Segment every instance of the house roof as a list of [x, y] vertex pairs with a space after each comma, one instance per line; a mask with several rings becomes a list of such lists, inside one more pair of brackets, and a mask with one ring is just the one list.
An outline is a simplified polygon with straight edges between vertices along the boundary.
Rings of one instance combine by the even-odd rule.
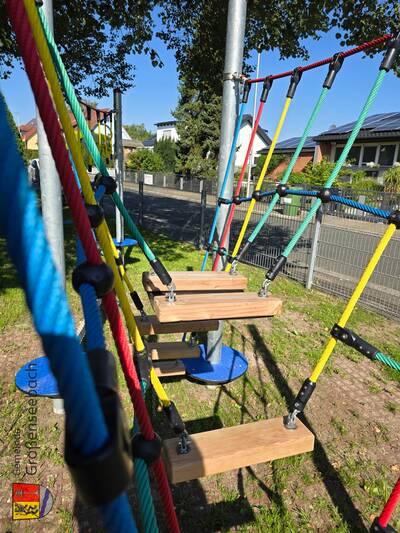
[[[271, 140], [267, 133], [267, 130], [264, 129], [259, 126], [258, 125], [257, 133], [259, 136], [265, 143], [268, 147], [271, 143]], [[252, 125], [253, 121], [253, 117], [249, 114], [245, 114], [244, 116], [243, 114], [242, 125], [243, 125], [247, 123], [251, 125]]]
[[145, 147], [154, 147], [156, 140], [156, 135], [153, 135], [153, 136], [143, 141], [144, 148]]
[[124, 139], [123, 137], [122, 141], [123, 147], [126, 148], [144, 148], [144, 144], [140, 141], [133, 139]]
[[172, 120], [161, 122], [155, 123], [156, 126], [159, 127], [175, 126], [177, 124], [177, 120], [171, 119]]
[[[283, 153], [288, 152], [293, 152], [297, 147], [301, 138], [302, 137], [293, 137], [282, 141], [276, 144], [275, 152], [279, 152]], [[315, 147], [316, 143], [312, 137], [307, 137], [301, 152], [314, 152]]]
[[19, 128], [22, 139], [26, 142], [27, 141], [35, 135], [37, 131], [36, 119], [31, 119], [28, 123], [21, 125]]
[[[375, 114], [366, 118], [358, 136], [357, 139], [375, 139], [391, 137], [400, 137], [400, 112], [392, 112], [388, 113]], [[353, 129], [356, 121], [332, 128], [314, 137], [314, 140], [318, 141], [343, 140], [348, 138], [350, 133]]]

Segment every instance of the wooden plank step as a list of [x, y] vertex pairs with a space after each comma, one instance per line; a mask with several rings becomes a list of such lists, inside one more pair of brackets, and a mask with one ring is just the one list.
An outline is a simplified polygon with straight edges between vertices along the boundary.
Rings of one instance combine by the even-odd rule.
[[247, 318], [274, 316], [281, 313], [282, 307], [282, 301], [278, 298], [271, 296], [264, 298], [260, 297], [255, 293], [249, 293], [224, 293], [202, 294], [181, 294], [177, 296], [177, 300], [172, 303], [168, 302], [164, 295], [154, 297], [151, 300], [154, 310], [160, 322], [170, 322], [185, 321], [186, 319], [195, 320], [224, 319]]
[[186, 358], [195, 358], [199, 357], [200, 351], [199, 347], [196, 345], [191, 345], [187, 342], [149, 342], [147, 344], [148, 352], [152, 360], [172, 360]]
[[135, 320], [141, 335], [149, 335], [166, 334], [192, 332], [203, 332], [214, 331], [218, 329], [218, 320], [186, 321], [187, 322], [161, 323], [155, 315], [149, 315], [145, 321], [142, 317], [136, 317]]
[[298, 426], [296, 430], [287, 430], [283, 424], [283, 417], [272, 419], [194, 434], [190, 435], [191, 451], [185, 455], [178, 455], [176, 451], [178, 438], [166, 439], [163, 444], [163, 452], [169, 478], [172, 483], [178, 483], [248, 466], [308, 452], [314, 449], [314, 435], [297, 419]]
[[159, 378], [163, 378], [179, 376], [185, 376], [186, 372], [184, 365], [179, 361], [160, 361], [153, 364], [156, 374]]
[[[232, 275], [227, 272], [219, 272], [181, 271], [170, 272], [177, 292], [182, 291], [198, 292], [217, 291], [244, 291], [247, 287], [247, 278], [240, 274]], [[142, 277], [142, 282], [146, 291], [151, 292], [165, 292], [167, 289], [154, 273], [143, 272]]]

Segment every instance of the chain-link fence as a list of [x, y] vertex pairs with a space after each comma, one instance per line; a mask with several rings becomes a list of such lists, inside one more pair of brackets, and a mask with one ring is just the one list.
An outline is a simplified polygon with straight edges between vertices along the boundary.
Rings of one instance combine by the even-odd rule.
[[[325, 205], [307, 229], [289, 257], [283, 273], [289, 277], [304, 284], [345, 298], [349, 297], [387, 225], [385, 221], [351, 207], [330, 203]], [[179, 176], [159, 174], [152, 174], [153, 180], [137, 173], [127, 179], [133, 183], [144, 180], [144, 198], [136, 200], [144, 203], [144, 220], [146, 226], [156, 231], [160, 230], [175, 239], [189, 240], [198, 244], [207, 241], [216, 202], [214, 182], [198, 180], [187, 180]], [[244, 262], [266, 269], [272, 265], [276, 257], [280, 255], [305, 216], [314, 199], [301, 196], [289, 196], [281, 199], [253, 244], [243, 258]], [[400, 236], [396, 233], [384, 253], [359, 303], [391, 317], [400, 318]], [[349, 189], [334, 189], [336, 194], [388, 211], [400, 208], [400, 195], [374, 191], [360, 192]], [[232, 225], [230, 242], [232, 248], [240, 230], [247, 208], [247, 203], [237, 207]], [[248, 227], [247, 236], [261, 218], [268, 204], [268, 199], [256, 204]]]

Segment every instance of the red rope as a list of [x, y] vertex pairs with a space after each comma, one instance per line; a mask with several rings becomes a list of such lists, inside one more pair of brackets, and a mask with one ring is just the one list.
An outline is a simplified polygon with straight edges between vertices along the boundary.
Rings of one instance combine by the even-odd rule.
[[[238, 181], [234, 194], [234, 196], [240, 195], [241, 188], [245, 173], [247, 168], [253, 145], [254, 141], [258, 128], [261, 118], [265, 102], [260, 102], [250, 139], [245, 158]], [[234, 214], [236, 206], [236, 204], [230, 204], [229, 209], [229, 213], [225, 223], [224, 229], [219, 243], [219, 249], [224, 247]], [[212, 271], [216, 271], [217, 270], [220, 258], [220, 255], [217, 253], [213, 264]]]
[[388, 500], [385, 505], [383, 510], [378, 520], [379, 524], [383, 527], [386, 528], [397, 505], [400, 500], [400, 478], [399, 478], [393, 489], [391, 494]]
[[[88, 259], [91, 263], [99, 264], [102, 260], [95, 241], [84, 204], [76, 182], [65, 143], [37, 50], [36, 45], [22, 0], [7, 0], [6, 4], [25, 66], [56, 165], [78, 234]], [[143, 436], [147, 439], [153, 439], [154, 433], [150, 418], [141, 391], [139, 380], [132, 359], [131, 352], [114, 292], [103, 298], [104, 307], [114, 338], [134, 408]], [[176, 532], [180, 530], [172, 500], [172, 496], [162, 460], [155, 470], [161, 497], [170, 530]]]
[[[384, 43], [393, 37], [393, 34], [385, 34], [385, 35], [364, 43], [358, 46], [343, 52], [340, 52], [340, 56], [345, 58], [356, 54], [360, 52], [373, 47], [378, 46]], [[299, 68], [299, 70], [303, 72], [311, 70], [328, 64], [332, 61], [333, 57], [328, 57], [328, 58], [309, 64]], [[290, 70], [277, 74], [268, 76], [271, 80], [278, 79], [292, 75], [294, 71]], [[266, 77], [261, 78], [257, 78], [247, 81], [248, 84], [257, 83], [265, 81]]]

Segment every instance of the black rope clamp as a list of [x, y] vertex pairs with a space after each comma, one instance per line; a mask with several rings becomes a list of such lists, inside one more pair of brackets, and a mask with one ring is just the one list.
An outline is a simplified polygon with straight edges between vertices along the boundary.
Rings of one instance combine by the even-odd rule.
[[331, 201], [331, 189], [329, 188], [322, 188], [318, 191], [317, 196], [321, 201], [323, 204], [328, 203]]
[[232, 200], [232, 202], [236, 205], [240, 205], [243, 201], [241, 197], [239, 196], [234, 196]]
[[265, 276], [266, 280], [270, 281], [270, 282], [274, 280], [285, 265], [287, 261], [286, 257], [282, 255], [281, 255], [276, 258], [274, 265], [268, 270], [268, 271]]
[[379, 351], [379, 350], [352, 331], [350, 329], [342, 327], [335, 323], [330, 333], [331, 333], [332, 337], [342, 342], [346, 345], [355, 349], [360, 353], [365, 356], [374, 361], [376, 355]]
[[132, 457], [143, 459], [147, 464], [151, 464], [160, 458], [161, 455], [162, 443], [161, 439], [156, 432], [151, 440], [145, 439], [141, 433], [137, 433], [132, 437], [131, 444]]
[[104, 212], [101, 206], [97, 204], [88, 204], [86, 203], [85, 205], [90, 223], [92, 228], [96, 228], [103, 222], [104, 218]]
[[384, 70], [387, 72], [391, 69], [398, 54], [400, 49], [400, 32], [395, 38], [389, 41], [385, 56], [384, 57], [379, 68], [380, 70]]
[[301, 387], [299, 392], [296, 397], [293, 405], [293, 409], [298, 413], [302, 413], [304, 409], [316, 387], [316, 383], [312, 382], [308, 377], [303, 383]]
[[83, 455], [80, 450], [76, 450], [73, 445], [72, 436], [67, 427], [65, 437], [65, 460], [68, 466], [79, 496], [84, 503], [92, 505], [102, 505], [113, 500], [127, 488], [132, 478], [133, 469], [130, 443], [123, 415], [123, 411], [117, 390], [117, 378], [116, 367], [113, 355], [105, 349], [98, 348], [88, 352], [88, 358], [109, 435], [108, 441], [103, 448], [89, 457]]
[[325, 88], [330, 89], [332, 86], [337, 74], [340, 70], [342, 66], [344, 59], [343, 55], [339, 52], [334, 55], [329, 65], [328, 73], [324, 81], [323, 86]]
[[251, 84], [247, 81], [245, 81], [243, 89], [242, 102], [242, 103], [246, 104], [248, 101], [249, 96], [251, 88]]
[[262, 92], [260, 100], [262, 102], [266, 102], [268, 95], [269, 92], [272, 86], [273, 80], [269, 77], [268, 77], [264, 80]]
[[287, 185], [283, 184], [278, 184], [276, 188], [276, 192], [279, 196], [280, 197], [286, 197], [289, 192], [289, 188]]
[[216, 252], [219, 256], [224, 257], [228, 256], [227, 255], [227, 251], [225, 247], [219, 247], [217, 251]]
[[185, 425], [177, 409], [175, 404], [171, 401], [170, 405], [163, 408], [163, 410], [173, 431], [177, 434], [179, 434], [185, 431]]
[[252, 198], [256, 201], [260, 201], [262, 197], [261, 195], [261, 191], [259, 190], [254, 190], [252, 194]]
[[400, 229], [400, 210], [395, 210], [391, 212], [388, 218], [388, 223], [391, 224], [395, 224], [396, 228], [399, 229]]
[[397, 531], [389, 524], [388, 523], [386, 527], [381, 525], [378, 518], [375, 518], [371, 526], [370, 533], [397, 533]]
[[97, 298], [102, 298], [112, 290], [114, 285], [114, 275], [112, 270], [107, 264], [103, 262], [99, 264], [92, 264], [86, 261], [75, 267], [72, 276], [72, 284], [75, 291], [79, 293], [80, 286], [85, 283], [91, 285], [95, 289]]
[[287, 94], [287, 98], [293, 98], [295, 94], [298, 85], [300, 81], [302, 76], [302, 72], [301, 67], [298, 67], [293, 70], [293, 73], [291, 77], [289, 88]]
[[219, 197], [218, 199], [218, 203], [219, 207], [221, 205], [229, 205], [231, 204], [231, 200], [221, 197]]
[[148, 353], [147, 349], [139, 352], [135, 350], [134, 358], [134, 362], [136, 370], [140, 380], [144, 382], [149, 386], [151, 382], [150, 375], [151, 370], [152, 366], [152, 362]]
[[108, 175], [104, 175], [100, 173], [98, 173], [95, 177], [94, 183], [95, 189], [98, 189], [102, 185], [105, 189], [105, 194], [108, 195], [112, 195], [117, 189], [117, 184], [115, 180], [115, 179]]
[[168, 286], [172, 284], [172, 279], [169, 273], [161, 261], [157, 258], [154, 258], [156, 259], [150, 261], [151, 266], [155, 273], [163, 284], [168, 287]]

